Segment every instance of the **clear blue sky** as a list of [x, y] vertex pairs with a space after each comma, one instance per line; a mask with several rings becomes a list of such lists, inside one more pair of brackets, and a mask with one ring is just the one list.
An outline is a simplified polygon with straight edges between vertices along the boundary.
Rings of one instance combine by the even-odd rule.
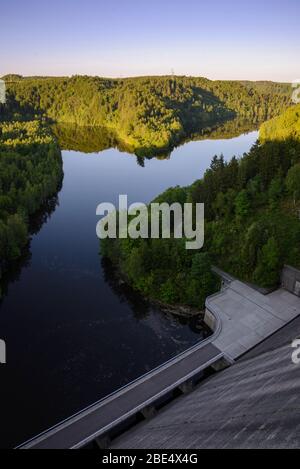
[[0, 38], [1, 42], [0, 57], [0, 76], [7, 73], [18, 73], [26, 75], [61, 75], [84, 74], [107, 76], [127, 76], [151, 74], [170, 74], [173, 69], [176, 74], [207, 76], [212, 79], [267, 79], [277, 81], [290, 81], [300, 78], [300, 42], [299, 38], [300, 0], [206, 0], [46, 0], [2, 0], [0, 7]]

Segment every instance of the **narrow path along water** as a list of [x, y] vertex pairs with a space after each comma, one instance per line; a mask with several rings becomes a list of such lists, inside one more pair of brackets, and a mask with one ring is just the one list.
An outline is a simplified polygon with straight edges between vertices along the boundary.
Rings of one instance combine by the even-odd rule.
[[128, 194], [129, 202], [149, 202], [162, 191], [173, 185], [187, 185], [203, 175], [213, 155], [223, 153], [226, 159], [247, 152], [257, 137], [257, 131], [231, 139], [207, 140], [190, 142], [174, 150], [169, 159], [146, 159], [144, 168], [137, 164], [136, 157], [113, 149], [91, 154], [69, 151], [63, 151], [64, 179], [55, 209], [31, 240], [31, 259], [21, 270], [18, 278], [11, 282], [0, 306], [0, 337], [7, 341], [7, 364], [1, 370], [0, 401], [1, 429], [1, 445], [5, 447], [15, 445], [45, 429], [153, 368], [202, 338], [196, 320], [178, 319], [163, 313], [117, 282], [112, 272], [99, 256], [99, 242], [96, 236], [96, 205], [105, 201], [117, 204], [119, 194]]

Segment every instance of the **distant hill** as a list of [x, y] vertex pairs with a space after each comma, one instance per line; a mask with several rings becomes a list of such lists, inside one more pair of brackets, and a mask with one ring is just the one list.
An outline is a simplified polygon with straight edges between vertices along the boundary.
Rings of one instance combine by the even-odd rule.
[[299, 104], [290, 108], [285, 112], [279, 116], [263, 124], [260, 129], [260, 137], [261, 141], [272, 140], [284, 140], [288, 138], [292, 138], [300, 141], [300, 104]]
[[44, 117], [53, 121], [84, 126], [103, 126], [114, 130], [118, 139], [138, 154], [145, 155], [166, 151], [201, 128], [238, 117], [254, 122], [262, 122], [277, 115], [291, 104], [289, 85], [269, 82], [212, 81], [205, 78], [197, 77], [172, 76], [113, 79], [83, 76], [63, 77], [27, 77], [8, 75], [3, 77], [7, 84], [7, 105], [0, 107], [0, 120], [12, 120], [39, 118]]

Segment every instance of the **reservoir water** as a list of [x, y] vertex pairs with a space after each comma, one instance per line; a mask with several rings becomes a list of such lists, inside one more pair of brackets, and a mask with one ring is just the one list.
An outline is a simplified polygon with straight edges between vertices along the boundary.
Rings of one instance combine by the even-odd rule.
[[69, 143], [69, 150], [62, 151], [64, 176], [61, 190], [37, 220], [27, 256], [9, 279], [0, 304], [0, 337], [7, 342], [7, 365], [0, 365], [0, 440], [3, 447], [14, 446], [55, 424], [141, 375], [192, 345], [204, 336], [197, 319], [183, 319], [162, 312], [117, 281], [110, 266], [104, 262], [99, 254], [99, 241], [96, 236], [96, 207], [101, 201], [117, 204], [119, 194], [128, 194], [128, 202], [148, 202], [170, 186], [191, 184], [195, 179], [201, 178], [214, 155], [223, 153], [225, 160], [248, 151], [257, 138], [257, 131], [253, 131], [230, 138], [207, 138], [197, 141], [191, 141], [175, 149], [168, 158], [138, 159], [133, 155], [111, 147], [95, 153], [76, 152]]

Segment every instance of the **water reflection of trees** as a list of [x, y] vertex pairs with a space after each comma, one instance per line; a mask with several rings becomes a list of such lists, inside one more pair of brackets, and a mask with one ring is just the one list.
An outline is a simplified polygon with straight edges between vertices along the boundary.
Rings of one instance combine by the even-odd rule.
[[101, 264], [104, 276], [105, 283], [106, 281], [110, 287], [118, 297], [121, 302], [129, 304], [133, 312], [134, 316], [137, 320], [142, 320], [149, 316], [151, 308], [149, 303], [143, 297], [139, 295], [129, 286], [119, 278], [113, 265], [107, 258], [101, 257]]
[[[0, 305], [1, 303], [1, 299], [3, 299], [7, 293], [9, 284], [18, 280], [19, 280], [22, 270], [30, 265], [32, 255], [30, 249], [31, 240], [28, 244], [24, 249], [20, 258], [13, 262], [10, 262], [9, 268], [3, 273], [0, 279]], [[31, 236], [36, 234], [40, 231], [42, 227], [50, 218], [54, 212], [59, 203], [58, 193], [57, 194], [48, 199], [37, 213], [30, 217], [29, 224], [29, 232]], [[61, 184], [58, 188], [58, 192], [60, 191], [62, 186]]]
[[234, 119], [225, 121], [208, 127], [204, 127], [195, 133], [191, 135], [185, 140], [181, 143], [186, 143], [190, 141], [197, 141], [207, 139], [213, 140], [222, 139], [231, 139], [239, 136], [239, 135], [248, 133], [252, 131], [257, 130], [260, 124], [258, 121], [251, 121], [239, 118]]
[[61, 150], [69, 150], [78, 151], [84, 153], [97, 153], [110, 148], [117, 148], [121, 151], [130, 152], [130, 148], [121, 143], [117, 138], [114, 132], [102, 127], [92, 126], [78, 126], [71, 124], [60, 124], [52, 125], [52, 129], [58, 140]]
[[[135, 154], [131, 148], [120, 142], [114, 132], [102, 127], [98, 127], [76, 126], [72, 124], [54, 124], [53, 129], [62, 150], [68, 150], [79, 151], [85, 153], [97, 153], [112, 148], [116, 148], [120, 151]], [[178, 146], [180, 146], [191, 141], [197, 141], [207, 139], [230, 139], [257, 129], [259, 123], [251, 121], [246, 121], [240, 118], [225, 121], [201, 127], [195, 132], [183, 139]], [[168, 149], [170, 150], [160, 152], [156, 154], [146, 156], [136, 155], [136, 161], [139, 166], [144, 167], [146, 159], [156, 158], [163, 160], [170, 158], [173, 148]]]
[[150, 316], [154, 309], [158, 312], [179, 325], [184, 326], [188, 326], [191, 330], [193, 332], [197, 334], [202, 338], [207, 337], [210, 333], [209, 329], [204, 325], [201, 316], [193, 316], [191, 317], [176, 315], [161, 309], [158, 305], [153, 304], [144, 298], [136, 292], [118, 276], [114, 267], [110, 261], [106, 258], [101, 257], [101, 264], [104, 275], [104, 279], [113, 291], [118, 297], [120, 301], [128, 304], [133, 313], [134, 318], [139, 321], [145, 319]]

